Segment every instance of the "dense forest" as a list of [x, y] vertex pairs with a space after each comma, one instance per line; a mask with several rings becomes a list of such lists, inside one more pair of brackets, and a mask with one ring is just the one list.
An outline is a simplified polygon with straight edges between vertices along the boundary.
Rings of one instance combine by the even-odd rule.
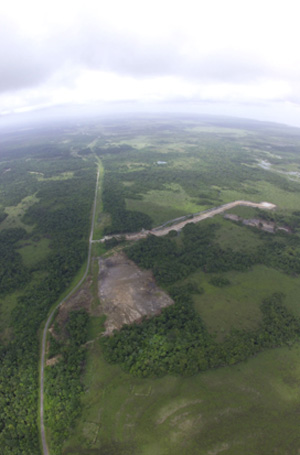
[[[95, 187], [90, 182], [95, 182], [96, 168], [94, 163], [71, 157], [67, 151], [57, 149], [55, 156], [49, 156], [48, 151], [36, 148], [36, 155], [9, 162], [9, 172], [1, 173], [1, 202], [5, 206], [19, 203], [25, 197], [35, 194], [35, 201], [20, 219], [23, 227], [0, 230], [0, 291], [2, 296], [17, 289], [23, 290], [10, 314], [10, 338], [1, 346], [0, 401], [0, 443], [2, 455], [40, 454], [40, 446], [38, 434], [38, 396], [39, 332], [41, 325], [45, 320], [49, 310], [69, 284], [82, 265], [87, 256], [87, 243], [90, 224], [90, 216]], [[50, 242], [48, 255], [30, 267], [24, 266], [20, 253], [16, 251], [22, 241], [33, 242], [46, 237]], [[71, 172], [72, 178], [66, 179], [60, 177], [65, 170]], [[66, 422], [75, 411], [71, 406]], [[72, 356], [71, 348], [63, 355]], [[77, 388], [73, 392], [74, 397], [78, 392]], [[43, 173], [43, 179], [37, 179]], [[80, 362], [80, 352], [78, 358]]]
[[83, 386], [80, 379], [84, 367], [86, 355], [86, 349], [83, 345], [87, 342], [89, 317], [86, 311], [82, 310], [70, 312], [68, 320], [64, 327], [65, 334], [63, 337], [58, 329], [58, 339], [53, 336], [50, 339], [49, 357], [58, 359], [56, 363], [46, 369], [45, 405], [47, 410], [46, 419], [46, 425], [50, 432], [51, 440], [51, 453], [56, 454], [60, 454], [63, 443], [76, 418], [80, 413], [80, 397], [83, 390]]
[[18, 241], [26, 237], [26, 231], [22, 228], [15, 228], [11, 229], [5, 229], [0, 232], [0, 294], [4, 295], [12, 290], [24, 287], [24, 286], [30, 279], [30, 272], [27, 267], [24, 266], [21, 256], [16, 250]]

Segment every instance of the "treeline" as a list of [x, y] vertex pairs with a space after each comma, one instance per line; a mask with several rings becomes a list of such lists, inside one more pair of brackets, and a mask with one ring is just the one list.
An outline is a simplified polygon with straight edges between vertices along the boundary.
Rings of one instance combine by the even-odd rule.
[[46, 368], [45, 377], [45, 410], [46, 408], [45, 422], [50, 435], [51, 447], [51, 453], [60, 455], [63, 443], [67, 436], [69, 431], [80, 412], [80, 398], [83, 388], [80, 378], [84, 365], [86, 357], [86, 349], [83, 345], [87, 342], [89, 317], [85, 310], [71, 311], [67, 324], [63, 327], [67, 334], [67, 337], [56, 339], [52, 335], [50, 345], [51, 358], [57, 356], [55, 364]]
[[0, 295], [3, 295], [21, 288], [30, 280], [30, 271], [24, 266], [21, 255], [16, 250], [16, 243], [26, 236], [26, 231], [21, 228], [14, 228], [12, 229], [5, 229], [0, 232]]
[[[2, 455], [39, 455], [40, 451], [37, 422], [38, 418], [38, 378], [39, 344], [38, 332], [52, 305], [71, 282], [87, 256], [87, 242], [90, 225], [90, 219], [94, 190], [94, 185], [90, 183], [96, 180], [96, 172], [95, 167], [87, 167], [77, 171], [72, 179], [64, 181], [54, 181], [42, 182], [41, 189], [38, 193], [39, 202], [32, 206], [23, 219], [33, 225], [32, 235], [44, 236], [50, 238], [50, 253], [47, 258], [36, 265], [42, 278], [34, 283], [29, 283], [11, 314], [11, 322], [12, 338], [0, 351], [1, 360], [0, 381], [1, 385], [0, 396], [0, 446]], [[79, 389], [72, 389], [72, 393], [75, 397]], [[64, 404], [68, 409], [68, 399]]]
[[164, 237], [158, 237], [151, 235], [129, 247], [126, 251], [129, 258], [144, 268], [152, 269], [155, 277], [160, 284], [171, 284], [186, 277], [198, 269], [202, 269], [206, 272], [223, 272], [231, 270], [237, 270], [241, 271], [246, 270], [252, 266], [256, 261], [255, 254], [251, 254], [247, 252], [237, 252], [230, 249], [223, 250], [215, 241], [215, 233], [218, 228], [218, 224], [209, 224], [209, 225], [189, 223], [183, 228], [180, 243], [176, 242], [171, 233]]
[[121, 185], [116, 178], [111, 175], [106, 173], [104, 177], [102, 198], [104, 211], [110, 213], [111, 217], [111, 225], [105, 228], [104, 234], [113, 234], [118, 233], [133, 232], [141, 230], [142, 228], [147, 229], [151, 229], [152, 225], [152, 221], [149, 216], [141, 212], [127, 210], [123, 191]]
[[[278, 211], [271, 211], [256, 209], [256, 216], [261, 219], [267, 221], [274, 222], [277, 226], [290, 228], [293, 233], [297, 233], [300, 228], [300, 211], [296, 211], [285, 213]], [[277, 232], [280, 233], [280, 231]]]
[[212, 335], [208, 331], [199, 315], [194, 310], [189, 291], [185, 287], [180, 287], [171, 294], [175, 301], [175, 304], [163, 310], [161, 315], [145, 320], [141, 323], [123, 327], [119, 332], [115, 331], [112, 337], [104, 337], [101, 341], [105, 358], [109, 363], [120, 363], [124, 370], [138, 377], [160, 376], [165, 374], [190, 375], [213, 368], [235, 364], [248, 358], [267, 348], [271, 348], [293, 343], [300, 338], [300, 320], [291, 315], [282, 303], [283, 295], [274, 293], [270, 298], [264, 300], [261, 306], [263, 321], [256, 331], [233, 330], [222, 343], [217, 343]]
[[272, 235], [255, 230], [263, 241], [263, 245], [252, 251], [235, 251], [230, 248], [222, 249], [215, 240], [215, 234], [219, 224], [197, 224], [189, 223], [182, 230], [179, 243], [173, 236], [171, 231], [167, 236], [159, 237], [151, 235], [129, 247], [126, 251], [128, 257], [142, 267], [153, 271], [155, 277], [160, 284], [172, 284], [186, 277], [195, 271], [200, 269], [207, 273], [219, 273], [232, 270], [245, 271], [257, 263], [279, 269], [286, 273], [293, 275], [300, 273], [300, 259], [297, 252], [300, 248], [300, 238], [296, 235], [280, 234]]
[[0, 209], [0, 223], [6, 219], [8, 215], [5, 211], [4, 213], [4, 210]]

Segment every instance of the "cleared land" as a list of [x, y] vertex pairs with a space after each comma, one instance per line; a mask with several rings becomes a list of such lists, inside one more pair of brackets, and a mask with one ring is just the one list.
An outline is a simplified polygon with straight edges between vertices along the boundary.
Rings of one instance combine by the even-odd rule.
[[151, 316], [159, 313], [161, 309], [173, 303], [172, 299], [164, 292], [158, 288], [150, 271], [144, 271], [139, 268], [122, 253], [118, 253], [108, 258], [99, 258], [99, 296], [102, 308], [107, 317], [105, 324], [106, 329], [105, 334], [110, 335], [115, 329], [119, 329], [125, 324], [129, 324], [139, 320], [145, 316]]

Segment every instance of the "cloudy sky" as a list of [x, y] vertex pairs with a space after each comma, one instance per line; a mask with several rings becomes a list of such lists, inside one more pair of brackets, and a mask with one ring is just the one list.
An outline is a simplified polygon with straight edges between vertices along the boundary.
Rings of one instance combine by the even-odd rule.
[[104, 106], [122, 104], [142, 109], [170, 109], [233, 115], [269, 120], [300, 126], [300, 34], [298, 2], [294, 0], [131, 0], [50, 0], [11, 0], [1, 2], [0, 11], [0, 115], [55, 105], [90, 104]]

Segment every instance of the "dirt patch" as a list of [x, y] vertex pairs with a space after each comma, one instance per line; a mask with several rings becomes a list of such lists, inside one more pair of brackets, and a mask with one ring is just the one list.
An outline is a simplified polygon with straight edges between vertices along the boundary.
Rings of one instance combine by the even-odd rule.
[[106, 329], [105, 335], [111, 334], [115, 329], [119, 329], [125, 324], [130, 324], [141, 319], [143, 316], [151, 316], [160, 313], [161, 309], [174, 303], [172, 299], [163, 291], [157, 287], [151, 272], [142, 270], [133, 262], [128, 259], [124, 253], [120, 252], [108, 258], [99, 258], [99, 283], [98, 288], [102, 309], [107, 316], [105, 324]]
[[222, 444], [217, 444], [214, 449], [209, 451], [208, 454], [209, 455], [216, 455], [226, 450], [226, 452], [229, 448], [230, 447], [228, 443], [220, 443]]
[[58, 355], [54, 357], [51, 357], [53, 358], [47, 360], [46, 362], [46, 366], [52, 366], [56, 364], [62, 357], [62, 355]]
[[266, 221], [262, 219], [255, 218], [249, 219], [245, 219], [234, 214], [226, 214], [225, 213], [224, 218], [233, 221], [240, 222], [245, 225], [248, 226], [255, 227], [266, 232], [273, 233], [274, 233], [278, 230], [281, 230], [287, 233], [292, 233], [291, 227], [287, 226], [277, 226], [275, 222], [270, 221]]

